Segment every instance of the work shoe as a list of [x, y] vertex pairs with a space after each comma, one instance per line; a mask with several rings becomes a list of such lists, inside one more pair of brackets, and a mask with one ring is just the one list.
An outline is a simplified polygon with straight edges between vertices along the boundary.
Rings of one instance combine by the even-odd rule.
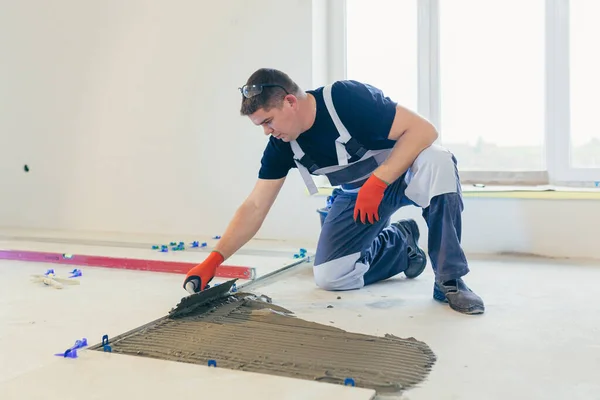
[[441, 302], [447, 302], [451, 308], [459, 312], [467, 314], [480, 314], [484, 313], [485, 307], [482, 299], [471, 290], [464, 282], [461, 278], [442, 283], [435, 281], [433, 295], [434, 299]]
[[427, 259], [424, 251], [418, 247], [418, 242], [420, 235], [419, 229], [417, 224], [412, 218], [395, 222], [392, 224], [402, 231], [407, 240], [408, 260], [408, 266], [404, 272], [406, 277], [412, 279], [420, 275], [424, 270], [427, 264]]

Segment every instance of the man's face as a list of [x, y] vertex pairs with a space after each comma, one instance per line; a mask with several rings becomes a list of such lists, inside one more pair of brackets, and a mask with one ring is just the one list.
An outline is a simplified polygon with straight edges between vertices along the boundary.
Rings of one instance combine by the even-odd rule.
[[297, 101], [296, 96], [289, 95], [284, 99], [283, 103], [279, 108], [275, 107], [267, 111], [263, 109], [258, 110], [249, 117], [255, 125], [263, 127], [265, 135], [271, 135], [278, 139], [288, 142], [296, 139], [300, 134]]

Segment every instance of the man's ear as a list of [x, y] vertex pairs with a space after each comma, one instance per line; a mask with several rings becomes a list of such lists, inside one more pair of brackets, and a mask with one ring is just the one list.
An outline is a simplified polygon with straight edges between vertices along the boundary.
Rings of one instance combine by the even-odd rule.
[[298, 107], [298, 101], [297, 97], [291, 94], [287, 94], [284, 99], [284, 103], [293, 109], [297, 109]]

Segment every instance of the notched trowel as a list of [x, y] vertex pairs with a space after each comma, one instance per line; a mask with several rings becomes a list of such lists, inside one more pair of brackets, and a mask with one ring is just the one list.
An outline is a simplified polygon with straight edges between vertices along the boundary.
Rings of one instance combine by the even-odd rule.
[[176, 318], [191, 314], [207, 304], [218, 299], [229, 295], [234, 283], [238, 280], [235, 278], [197, 293], [184, 297], [169, 313], [169, 318]]

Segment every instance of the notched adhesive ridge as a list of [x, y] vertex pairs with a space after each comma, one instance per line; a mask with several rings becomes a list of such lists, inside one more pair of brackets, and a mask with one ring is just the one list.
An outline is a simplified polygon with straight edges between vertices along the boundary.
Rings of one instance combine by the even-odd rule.
[[211, 359], [216, 361], [218, 367], [341, 384], [348, 378], [352, 378], [356, 386], [373, 389], [380, 393], [394, 393], [403, 391], [424, 381], [437, 359], [428, 345], [413, 338], [401, 338], [387, 334], [383, 337], [347, 332], [339, 328], [311, 322], [295, 317], [291, 311], [272, 303], [270, 299], [247, 293], [236, 293], [216, 298], [159, 321], [154, 324], [147, 325], [111, 342], [112, 352], [205, 365]]

